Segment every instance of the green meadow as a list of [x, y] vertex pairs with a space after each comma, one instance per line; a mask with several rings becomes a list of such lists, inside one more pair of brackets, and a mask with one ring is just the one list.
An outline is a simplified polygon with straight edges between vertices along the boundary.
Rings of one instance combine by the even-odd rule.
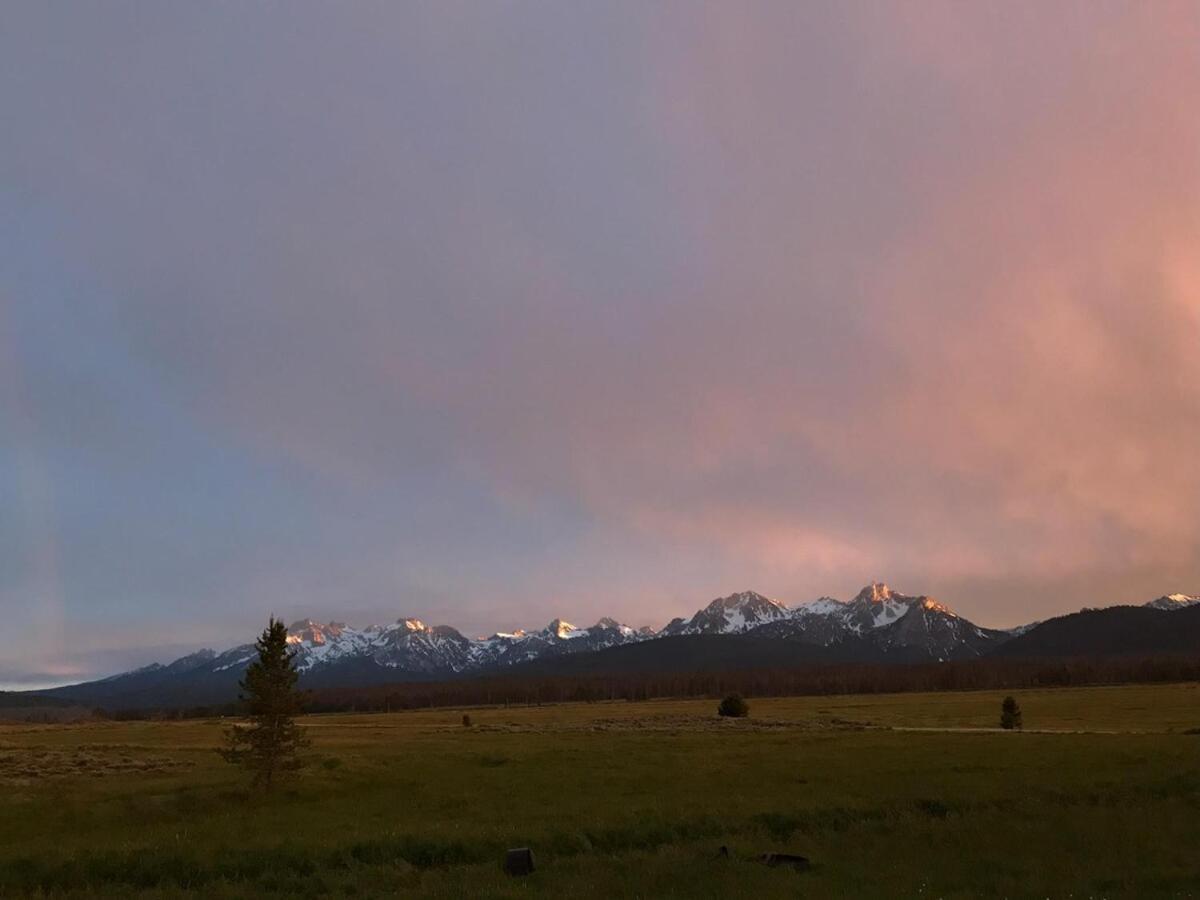
[[[244, 777], [217, 757], [224, 722], [206, 721], [0, 726], [0, 896], [139, 897], [353, 896], [508, 897], [1200, 897], [1200, 684], [1020, 691], [1025, 731], [997, 731], [1002, 692], [753, 699], [748, 720], [719, 720], [715, 701], [655, 701], [305, 717], [311, 761], [301, 778], [266, 798], [249, 793]], [[525, 879], [510, 879], [499, 869], [503, 851], [516, 845], [533, 848], [538, 869]], [[803, 854], [812, 860], [809, 871], [764, 867], [756, 857], [771, 850]]]

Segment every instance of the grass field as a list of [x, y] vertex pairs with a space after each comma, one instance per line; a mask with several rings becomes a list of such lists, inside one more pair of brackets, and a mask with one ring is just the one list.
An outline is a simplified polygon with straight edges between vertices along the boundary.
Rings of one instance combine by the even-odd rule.
[[[0, 726], [0, 896], [371, 896], [412, 894], [440, 897], [1200, 897], [1200, 734], [1200, 684], [1020, 692], [1026, 732], [996, 732], [1001, 692], [753, 699], [749, 720], [718, 720], [714, 700], [471, 709], [472, 727], [461, 726], [462, 710], [308, 717], [313, 763], [296, 784], [265, 800], [248, 795], [242, 777], [212, 752], [221, 739], [221, 722], [107, 723], [68, 726]], [[528, 879], [510, 880], [498, 868], [505, 847], [531, 845], [539, 868]], [[803, 853], [814, 861], [809, 872], [764, 867], [753, 858], [771, 849]]]

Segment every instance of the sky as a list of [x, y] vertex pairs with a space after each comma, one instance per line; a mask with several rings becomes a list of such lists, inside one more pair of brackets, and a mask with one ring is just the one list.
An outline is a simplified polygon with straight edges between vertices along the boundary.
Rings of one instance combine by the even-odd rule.
[[0, 17], [0, 614], [0, 686], [74, 680], [251, 639], [270, 614], [367, 624], [412, 615], [474, 634], [605, 616], [657, 626], [734, 590], [753, 589], [791, 603], [851, 595], [872, 579], [936, 597], [981, 625], [1008, 626], [1075, 609], [1200, 590], [1200, 5], [1190, 2], [640, 3], [474, 2], [230, 3], [11, 0]]

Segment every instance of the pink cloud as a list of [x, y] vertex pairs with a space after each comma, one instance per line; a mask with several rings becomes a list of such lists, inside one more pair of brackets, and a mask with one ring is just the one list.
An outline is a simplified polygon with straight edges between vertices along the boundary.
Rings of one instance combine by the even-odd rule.
[[[490, 494], [518, 524], [559, 502], [594, 527], [579, 555], [639, 542], [665, 561], [617, 583], [640, 598], [669, 594], [685, 567], [799, 599], [893, 572], [959, 586], [1038, 583], [1080, 593], [1105, 572], [1147, 591], [1157, 572], [1200, 580], [1200, 470], [1194, 449], [1200, 445], [1200, 137], [1200, 14], [1194, 4], [706, 5], [615, 13], [621, 71], [593, 71], [549, 50], [529, 65], [482, 30], [430, 24], [441, 57], [428, 59], [435, 125], [393, 133], [373, 119], [336, 147], [350, 177], [306, 200], [265, 206], [289, 225], [263, 234], [241, 294], [215, 299], [211, 333], [192, 334], [198, 410], [260, 446], [360, 492], [391, 483], [405, 467], [449, 467]], [[555, 571], [532, 574], [505, 597], [555, 581]]]

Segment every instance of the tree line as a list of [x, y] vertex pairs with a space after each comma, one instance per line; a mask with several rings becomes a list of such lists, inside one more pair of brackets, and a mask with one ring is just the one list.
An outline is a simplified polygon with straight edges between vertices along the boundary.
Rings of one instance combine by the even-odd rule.
[[1200, 681], [1200, 658], [1146, 658], [1054, 661], [982, 660], [920, 664], [807, 665], [802, 667], [705, 672], [558, 677], [500, 677], [311, 691], [305, 705], [310, 712], [379, 711], [450, 706], [491, 705], [523, 705], [565, 702], [635, 701], [664, 698], [721, 697], [734, 692], [750, 697], [952, 691]]
[[[988, 659], [920, 664], [815, 664], [786, 668], [547, 677], [513, 674], [438, 681], [408, 682], [369, 686], [325, 688], [303, 691], [301, 703], [303, 712], [396, 711], [419, 708], [542, 704], [568, 702], [634, 701], [665, 698], [719, 698], [731, 693], [754, 697], [985, 690], [1200, 681], [1200, 657], [1159, 657], [1143, 658], [1072, 659], [1052, 661]], [[242, 707], [234, 703], [170, 709], [113, 712], [110, 719], [198, 717], [238, 714]]]

